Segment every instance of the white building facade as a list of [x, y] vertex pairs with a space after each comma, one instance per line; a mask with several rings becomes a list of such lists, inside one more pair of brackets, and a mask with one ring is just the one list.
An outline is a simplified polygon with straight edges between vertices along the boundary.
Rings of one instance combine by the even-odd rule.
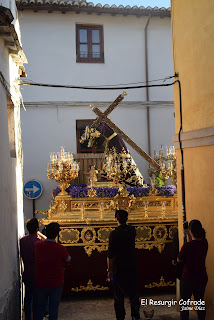
[[[75, 1], [17, 0], [19, 10], [23, 44], [28, 60], [27, 73], [28, 79], [38, 83], [55, 84], [75, 86], [101, 86], [118, 87], [136, 86], [148, 84], [160, 84], [164, 81], [149, 82], [153, 80], [162, 79], [173, 75], [172, 60], [171, 27], [170, 10], [165, 8], [123, 7], [94, 5], [85, 1]], [[22, 91], [26, 110], [21, 113], [22, 125], [22, 134], [24, 153], [24, 181], [35, 179], [41, 182], [43, 186], [43, 194], [36, 202], [36, 210], [47, 209], [51, 198], [51, 190], [58, 184], [47, 179], [46, 170], [50, 152], [60, 151], [61, 145], [74, 154], [78, 153], [77, 124], [79, 120], [96, 119], [89, 105], [99, 106], [103, 111], [123, 90], [92, 90], [56, 88], [37, 86], [23, 86]], [[172, 136], [174, 132], [174, 121], [173, 86], [152, 88], [128, 89], [126, 98], [109, 116], [125, 133], [147, 152], [159, 149], [161, 144], [168, 146], [173, 145]], [[127, 146], [148, 184], [148, 165], [132, 148]], [[32, 200], [24, 199], [25, 218], [32, 218]]]
[[1, 260], [0, 285], [0, 320], [10, 319], [9, 320], [21, 318], [19, 258], [18, 243], [20, 238], [24, 233], [23, 198], [22, 151], [20, 117], [20, 103], [21, 95], [17, 81], [20, 77], [25, 75], [23, 64], [27, 62], [21, 46], [20, 34], [18, 16], [15, 1], [0, 1], [0, 136], [1, 134], [0, 147], [1, 154], [0, 161], [0, 174], [1, 178], [0, 191], [0, 240], [1, 244], [0, 249]]

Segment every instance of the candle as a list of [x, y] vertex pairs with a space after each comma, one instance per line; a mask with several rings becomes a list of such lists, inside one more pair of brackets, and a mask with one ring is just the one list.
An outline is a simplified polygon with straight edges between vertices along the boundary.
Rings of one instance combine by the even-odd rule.
[[165, 164], [163, 163], [161, 163], [161, 169], [163, 170], [165, 168]]
[[170, 148], [166, 147], [167, 153], [167, 157], [169, 157], [169, 153], [170, 155], [169, 150], [169, 149]]
[[175, 147], [173, 145], [172, 150], [174, 156], [175, 154]]

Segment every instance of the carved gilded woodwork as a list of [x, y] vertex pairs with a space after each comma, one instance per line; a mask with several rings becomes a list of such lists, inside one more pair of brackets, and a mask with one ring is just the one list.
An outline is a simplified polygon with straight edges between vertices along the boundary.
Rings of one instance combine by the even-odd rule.
[[83, 286], [81, 285], [80, 287], [72, 288], [71, 291], [76, 292], [80, 292], [95, 291], [105, 291], [109, 290], [109, 287], [99, 286], [101, 285], [95, 285], [94, 287], [92, 280], [91, 282], [90, 278], [87, 284], [87, 286]]
[[175, 232], [179, 231], [178, 230], [178, 227], [176, 226], [171, 226], [169, 229], [169, 235], [170, 239], [173, 239]]
[[149, 192], [149, 195], [152, 196], [156, 196], [158, 194], [158, 190], [155, 188], [151, 188]]
[[100, 228], [98, 231], [98, 240], [101, 242], [108, 242], [109, 236], [112, 230], [113, 232], [114, 228], [110, 227], [111, 228]]
[[39, 214], [46, 215], [46, 217], [49, 213], [49, 209], [44, 209], [46, 210], [37, 210], [36, 209], [35, 214], [41, 213]]
[[71, 209], [82, 209], [83, 203], [79, 202], [77, 202], [71, 201]]
[[152, 283], [148, 285], [145, 285], [145, 288], [149, 288], [160, 287], [174, 287], [176, 286], [175, 282], [169, 281], [170, 282], [165, 282], [165, 280], [163, 276], [162, 276], [159, 283], [155, 282]]
[[86, 202], [84, 207], [87, 209], [98, 209], [99, 207], [99, 202]]
[[138, 249], [146, 249], [151, 250], [156, 247], [158, 249], [159, 253], [162, 253], [165, 247], [165, 243], [161, 243], [153, 242], [151, 243], [137, 243], [135, 247]]
[[[88, 256], [92, 255], [93, 251], [103, 252], [108, 250], [108, 244], [110, 232], [115, 229], [116, 225], [109, 227], [94, 225], [93, 227], [91, 224], [87, 226], [76, 226], [76, 229], [70, 228], [65, 226], [61, 228], [60, 238], [59, 241], [63, 244], [67, 246], [76, 246], [83, 247]], [[147, 225], [140, 225], [140, 226], [135, 223], [136, 233], [136, 249], [142, 249], [151, 250], [156, 247], [161, 254], [165, 247], [166, 243], [172, 242], [168, 230], [172, 230], [172, 228], [176, 228], [176, 225], [169, 224], [163, 225], [164, 224], [154, 225], [155, 224]], [[78, 241], [77, 240], [78, 237], [68, 231], [71, 230], [77, 230], [76, 233], [81, 234]], [[69, 238], [70, 233], [72, 236]], [[154, 240], [151, 240], [153, 236]], [[65, 233], [62, 232], [65, 230]]]
[[164, 249], [167, 242], [172, 242], [173, 234], [177, 227], [177, 196], [170, 197], [154, 196], [138, 197], [128, 196], [126, 190], [122, 190], [120, 195], [118, 195], [113, 198], [101, 198], [95, 197], [77, 198], [73, 198], [69, 195], [57, 195], [50, 204], [50, 209], [38, 211], [47, 217], [40, 219], [40, 224], [48, 225], [51, 222], [58, 222], [61, 226], [59, 241], [66, 246], [83, 247], [87, 255], [91, 256], [94, 251], [103, 252], [108, 250], [108, 241], [110, 232], [117, 226], [115, 219], [115, 208], [128, 209], [129, 213], [128, 223], [135, 226], [136, 230], [136, 248], [139, 249], [151, 250], [156, 247], [161, 254]]
[[137, 242], [141, 241], [150, 240], [152, 236], [152, 231], [150, 227], [146, 226], [142, 226], [140, 227], [136, 227], [136, 240]]
[[59, 206], [59, 210], [64, 213], [68, 207], [68, 206], [64, 200], [60, 202]]
[[[114, 212], [116, 208], [126, 208], [129, 212], [129, 217], [132, 221], [141, 219], [150, 221], [154, 219], [159, 220], [160, 218], [177, 220], [177, 200], [176, 196], [166, 198], [166, 197], [147, 196], [142, 198], [138, 197], [136, 198], [132, 196], [127, 197], [119, 196], [110, 199], [108, 198], [100, 198], [96, 197], [92, 198], [73, 198], [69, 195], [65, 196], [61, 196], [57, 195], [51, 204], [50, 209], [37, 211], [37, 212], [47, 216], [48, 219], [54, 219], [54, 217], [59, 220], [64, 219], [66, 223], [72, 223], [79, 220], [86, 222], [86, 219], [100, 221], [107, 220], [111, 221], [114, 220]], [[164, 205], [164, 211], [163, 208], [163, 203]]]
[[156, 225], [153, 230], [153, 236], [156, 241], [160, 242], [164, 242], [166, 239], [168, 235], [168, 233], [167, 229], [165, 225], [161, 224], [162, 225]]
[[93, 245], [87, 246], [87, 245], [84, 247], [85, 251], [89, 257], [90, 257], [93, 251], [96, 250], [99, 252], [107, 251], [108, 249], [108, 244], [103, 245], [99, 245], [95, 244]]
[[[162, 201], [159, 201], [159, 197], [158, 196], [158, 200], [152, 201], [148, 201], [148, 207], [162, 207]], [[140, 208], [145, 206], [145, 201], [136, 201], [137, 208], [138, 207]], [[165, 206], [171, 207], [173, 206], [172, 201], [173, 200], [168, 200], [167, 202], [166, 200]]]
[[92, 188], [91, 187], [88, 191], [88, 197], [91, 198], [97, 197], [97, 194], [96, 189]]
[[96, 238], [96, 232], [94, 228], [89, 226], [84, 228], [83, 228], [81, 232], [81, 239], [85, 244], [94, 243]]
[[68, 229], [64, 228], [60, 231], [59, 236], [59, 240], [61, 243], [68, 244], [78, 243], [78, 242], [80, 238], [79, 236], [80, 232], [76, 229], [72, 229], [74, 228]]

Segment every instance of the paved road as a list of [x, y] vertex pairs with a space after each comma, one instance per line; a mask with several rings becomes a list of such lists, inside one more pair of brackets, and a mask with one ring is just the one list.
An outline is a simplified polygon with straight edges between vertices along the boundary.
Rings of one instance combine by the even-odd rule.
[[[113, 300], [112, 298], [92, 298], [76, 299], [68, 298], [62, 300], [59, 310], [59, 320], [108, 320], [115, 320]], [[154, 314], [153, 320], [180, 320], [179, 313], [176, 306], [169, 307], [165, 306], [146, 306], [148, 307], [141, 307], [141, 318], [144, 319], [143, 310], [145, 308], [145, 310], [150, 310], [154, 309], [155, 313]], [[175, 299], [175, 295], [155, 295], [157, 296], [145, 297], [140, 298], [150, 298], [154, 300], [168, 300]], [[130, 312], [130, 307], [128, 299], [125, 299], [125, 305], [127, 313], [126, 320], [131, 319]], [[190, 318], [192, 320], [196, 320], [197, 316], [191, 313]]]

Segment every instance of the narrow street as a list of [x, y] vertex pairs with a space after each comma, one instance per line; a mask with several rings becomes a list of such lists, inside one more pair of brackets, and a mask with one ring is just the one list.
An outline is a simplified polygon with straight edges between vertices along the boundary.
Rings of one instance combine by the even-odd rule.
[[158, 320], [202, 319], [214, 320], [214, 164], [214, 37], [214, 0], [0, 0], [0, 205], [0, 255], [2, 260], [0, 274], [0, 320]]
[[[69, 320], [67, 319], [76, 320], [102, 320], [115, 320], [114, 305], [113, 298], [107, 298], [94, 298], [96, 299], [88, 298], [80, 299], [64, 298], [61, 302], [59, 310], [59, 320]], [[142, 310], [150, 311], [153, 309], [155, 310], [153, 320], [180, 320], [179, 313], [176, 306], [169, 307], [165, 306], [150, 306], [146, 307], [141, 307], [141, 319], [145, 318]], [[166, 301], [170, 300], [175, 299], [175, 295], [168, 294], [170, 295], [158, 295], [146, 297], [141, 297], [142, 299], [145, 298], [149, 299]], [[126, 316], [126, 320], [131, 319], [130, 311], [130, 307], [128, 299], [125, 299]], [[190, 320], [198, 319], [196, 315], [190, 312]]]

